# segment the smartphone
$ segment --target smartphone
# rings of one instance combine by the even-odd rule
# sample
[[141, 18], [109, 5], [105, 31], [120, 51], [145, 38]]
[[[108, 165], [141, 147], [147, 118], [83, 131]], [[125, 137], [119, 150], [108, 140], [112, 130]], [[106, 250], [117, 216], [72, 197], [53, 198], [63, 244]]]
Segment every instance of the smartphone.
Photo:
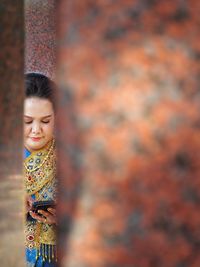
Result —
[[37, 201], [33, 202], [33, 204], [32, 211], [36, 213], [38, 213], [38, 210], [48, 211], [49, 208], [54, 208], [55, 210], [56, 205], [54, 201], [53, 200], [49, 200], [47, 201]]
[[[55, 210], [56, 206], [56, 205], [55, 201], [51, 200], [47, 200], [49, 201], [37, 201], [33, 202], [32, 206], [32, 210], [31, 211], [35, 212], [37, 214], [42, 215], [38, 213], [38, 210], [41, 210], [48, 211], [49, 208], [54, 208]], [[33, 218], [29, 213], [28, 211], [27, 216], [27, 220], [30, 221], [35, 221], [37, 220]]]

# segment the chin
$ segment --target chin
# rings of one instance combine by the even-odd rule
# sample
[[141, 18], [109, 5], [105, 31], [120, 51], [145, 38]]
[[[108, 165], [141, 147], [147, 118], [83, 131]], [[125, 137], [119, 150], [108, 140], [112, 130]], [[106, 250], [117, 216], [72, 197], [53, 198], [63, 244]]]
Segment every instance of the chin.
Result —
[[45, 142], [39, 142], [37, 143], [33, 142], [35, 143], [29, 142], [27, 145], [27, 147], [31, 149], [32, 150], [39, 150], [43, 148], [46, 144]]

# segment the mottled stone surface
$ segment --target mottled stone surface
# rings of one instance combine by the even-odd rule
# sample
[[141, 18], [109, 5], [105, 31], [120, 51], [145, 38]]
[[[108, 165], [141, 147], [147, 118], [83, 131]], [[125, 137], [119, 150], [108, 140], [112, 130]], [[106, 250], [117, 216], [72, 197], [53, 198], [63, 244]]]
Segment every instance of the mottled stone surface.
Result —
[[60, 205], [62, 234], [59, 238], [63, 241], [68, 238], [68, 254], [64, 256], [63, 266], [76, 267], [200, 267], [200, 215], [198, 211], [200, 207], [200, 159], [199, 74], [200, 45], [199, 41], [200, 5], [198, 0], [185, 1], [107, 0], [88, 1], [70, 0], [59, 0], [58, 13], [58, 30], [59, 47], [58, 56], [59, 110], [58, 114], [59, 146], [59, 174], [62, 190], [60, 196], [62, 204]]
[[25, 42], [26, 46], [25, 61], [25, 72], [40, 72], [46, 75], [51, 78], [55, 78], [55, 65], [56, 49], [55, 45], [56, 41], [55, 32], [56, 29], [55, 24], [55, 0], [25, 0], [25, 34], [26, 38]]
[[21, 211], [23, 206], [22, 203], [23, 198], [22, 189], [22, 142], [23, 138], [22, 131], [22, 121], [23, 99], [24, 92], [23, 85], [23, 71], [24, 66], [23, 62], [24, 38], [23, 1], [17, 0], [14, 5], [12, 0], [2, 0], [0, 4], [0, 27], [1, 31], [0, 46], [0, 75], [1, 79], [0, 96], [0, 237], [0, 265], [7, 267], [24, 267], [23, 222]]

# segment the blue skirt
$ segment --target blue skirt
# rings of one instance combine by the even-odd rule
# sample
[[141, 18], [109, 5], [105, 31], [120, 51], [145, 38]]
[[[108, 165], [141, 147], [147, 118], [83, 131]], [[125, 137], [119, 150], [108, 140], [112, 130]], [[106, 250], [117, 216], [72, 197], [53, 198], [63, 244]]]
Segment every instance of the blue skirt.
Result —
[[27, 267], [56, 267], [57, 265], [56, 247], [52, 245], [42, 244], [41, 243], [40, 250], [36, 249], [26, 249], [26, 259]]

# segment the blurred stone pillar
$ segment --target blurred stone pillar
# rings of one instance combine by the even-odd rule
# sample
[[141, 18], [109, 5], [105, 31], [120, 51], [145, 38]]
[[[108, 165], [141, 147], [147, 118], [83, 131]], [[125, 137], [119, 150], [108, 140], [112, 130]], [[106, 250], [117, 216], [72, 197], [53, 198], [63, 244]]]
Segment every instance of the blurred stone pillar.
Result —
[[56, 28], [55, 23], [56, 17], [55, 4], [55, 0], [25, 0], [25, 52], [25, 72], [39, 72], [44, 74], [53, 79], [55, 78], [55, 68], [56, 50], [55, 45], [56, 41], [55, 38], [56, 38], [55, 34]]
[[2, 0], [0, 4], [0, 14], [1, 36], [0, 41], [1, 45], [0, 56], [0, 75], [1, 79], [0, 96], [0, 218], [0, 265], [8, 267], [14, 266], [19, 267], [24, 267], [23, 223], [22, 212], [23, 203], [22, 162], [22, 142], [23, 138], [22, 129], [23, 100], [24, 94], [23, 82], [24, 64], [24, 28], [23, 1], [18, 0], [14, 3], [10, 0], [6, 1]]
[[62, 266], [73, 267], [182, 267], [198, 267], [200, 263], [200, 233], [199, 229], [200, 217], [200, 162], [199, 71], [200, 47], [199, 43], [200, 23], [199, 11], [200, 7], [198, 0], [188, 1], [156, 1], [102, 0], [98, 1], [60, 0], [58, 4], [58, 54], [57, 77], [59, 86], [58, 101], [58, 146], [59, 160], [58, 165], [61, 190], [60, 194], [61, 246], [67, 240]]

